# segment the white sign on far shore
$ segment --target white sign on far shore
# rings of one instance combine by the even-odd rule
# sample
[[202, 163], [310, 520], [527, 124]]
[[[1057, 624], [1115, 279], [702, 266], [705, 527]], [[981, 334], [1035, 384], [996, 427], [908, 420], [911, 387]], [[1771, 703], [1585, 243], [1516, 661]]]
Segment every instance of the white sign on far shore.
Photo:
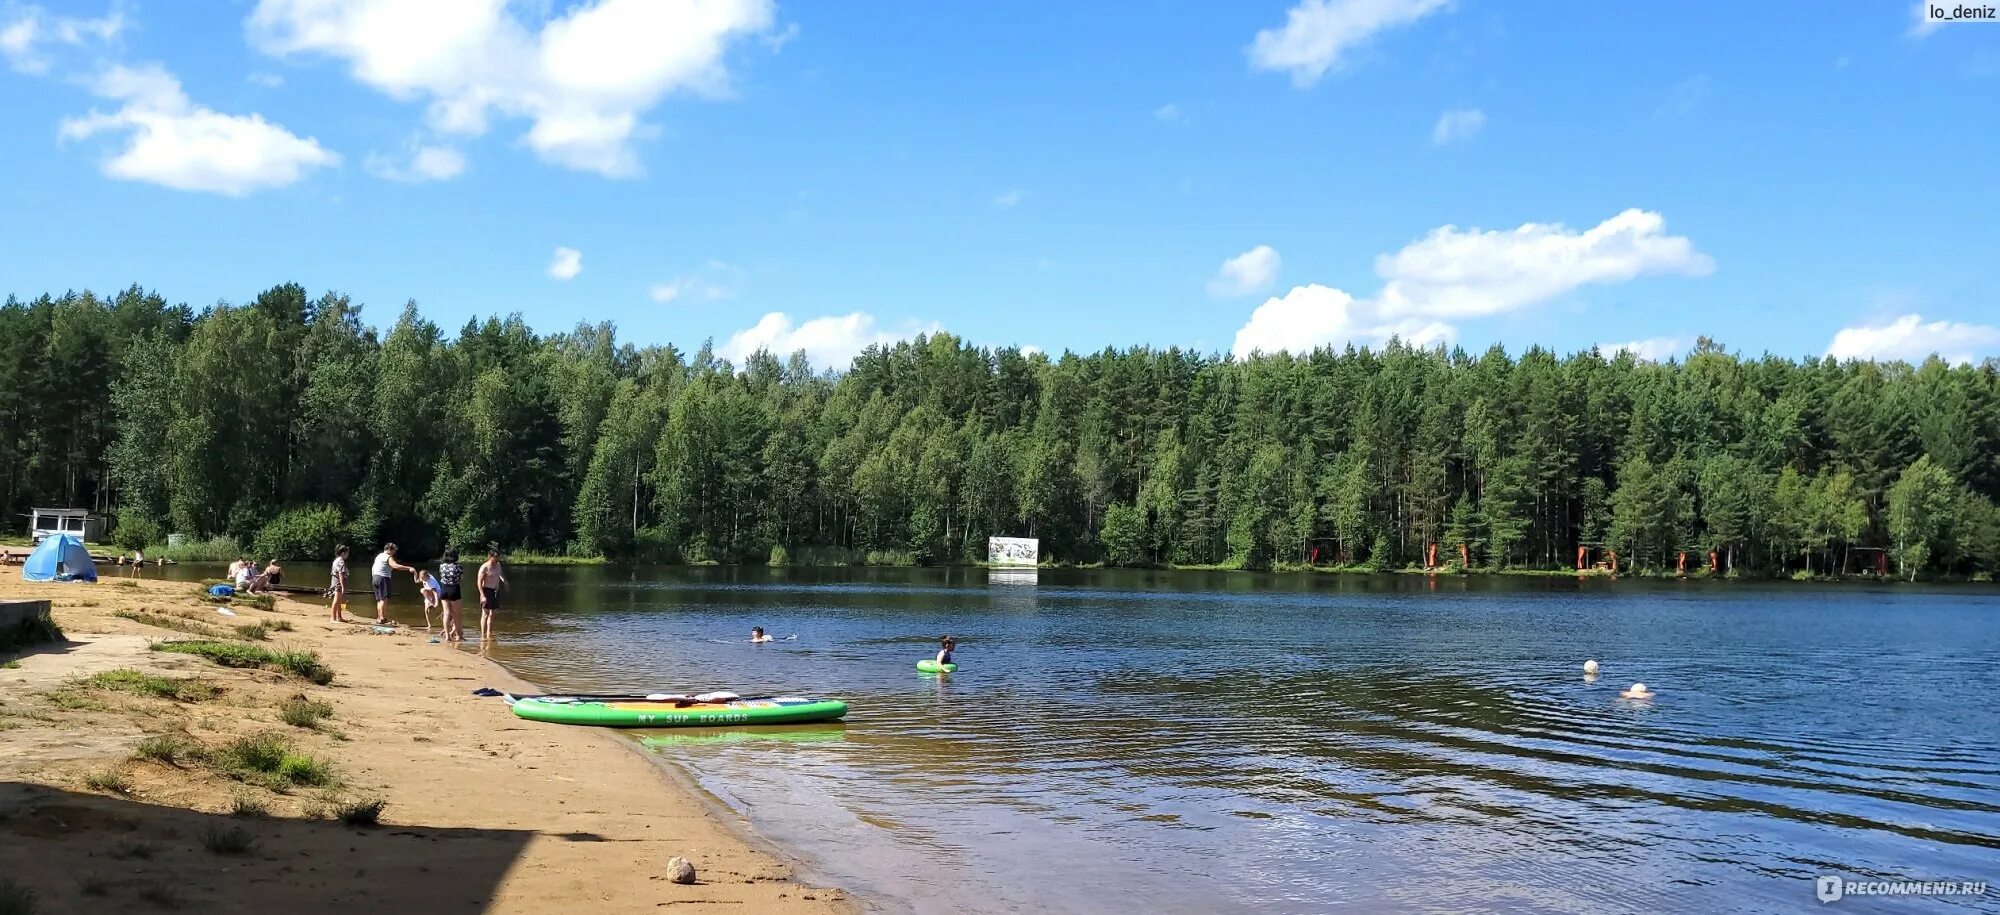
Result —
[[996, 566], [1037, 566], [1039, 561], [1039, 539], [1032, 538], [991, 537], [988, 542], [988, 564]]

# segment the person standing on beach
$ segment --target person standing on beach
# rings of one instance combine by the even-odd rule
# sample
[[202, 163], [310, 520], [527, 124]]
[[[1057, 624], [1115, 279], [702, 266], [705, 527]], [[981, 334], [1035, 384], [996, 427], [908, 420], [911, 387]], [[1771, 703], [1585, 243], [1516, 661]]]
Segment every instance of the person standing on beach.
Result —
[[386, 616], [386, 605], [391, 593], [392, 576], [394, 571], [415, 572], [414, 568], [400, 563], [394, 558], [398, 548], [395, 543], [387, 543], [374, 559], [371, 575], [374, 594], [376, 601], [376, 624], [385, 626], [389, 622]]
[[499, 609], [500, 591], [506, 584], [497, 550], [489, 550], [487, 560], [478, 570], [477, 583], [480, 593], [482, 642], [492, 641], [493, 613]]
[[446, 549], [437, 571], [443, 607], [443, 637], [445, 642], [459, 642], [463, 640], [462, 622], [460, 617], [462, 572], [457, 551], [453, 549]]
[[347, 559], [350, 549], [345, 545], [339, 545], [330, 570], [328, 594], [330, 598], [331, 616], [333, 622], [347, 623], [344, 615], [348, 577]]

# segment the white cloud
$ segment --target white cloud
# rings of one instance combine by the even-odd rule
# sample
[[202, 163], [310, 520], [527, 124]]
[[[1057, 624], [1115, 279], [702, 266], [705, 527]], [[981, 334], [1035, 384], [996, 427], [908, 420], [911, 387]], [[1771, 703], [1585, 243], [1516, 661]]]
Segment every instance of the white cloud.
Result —
[[581, 253], [576, 249], [565, 247], [557, 247], [554, 251], [552, 259], [547, 269], [547, 273], [550, 277], [560, 280], [570, 280], [581, 273]]
[[1921, 38], [1927, 36], [1941, 26], [1940, 22], [1930, 20], [1926, 13], [1928, 4], [1937, 0], [1920, 0], [1911, 7], [1914, 20], [1908, 32], [1911, 36]]
[[761, 350], [783, 357], [803, 349], [811, 363], [822, 368], [846, 369], [857, 355], [871, 345], [887, 344], [923, 333], [935, 333], [940, 325], [910, 326], [897, 333], [880, 327], [873, 316], [862, 312], [816, 318], [797, 325], [786, 313], [773, 312], [765, 315], [755, 325], [731, 336], [718, 350], [720, 355], [738, 364]]
[[744, 279], [742, 270], [723, 261], [711, 259], [700, 269], [665, 282], [652, 284], [649, 288], [649, 298], [658, 303], [698, 299], [713, 301], [733, 297]]
[[1680, 354], [1688, 348], [1688, 341], [1678, 337], [1658, 337], [1630, 341], [1621, 343], [1599, 343], [1596, 348], [1603, 354], [1614, 356], [1621, 351], [1630, 353], [1642, 361], [1661, 362]]
[[376, 153], [369, 154], [363, 165], [369, 173], [382, 179], [406, 183], [417, 183], [449, 180], [463, 174], [467, 164], [465, 156], [457, 150], [447, 146], [422, 144], [413, 141], [402, 157]]
[[1395, 253], [1376, 258], [1376, 273], [1387, 281], [1379, 297], [1385, 314], [1445, 317], [1469, 317], [1496, 314], [1544, 301], [1587, 284], [1625, 281], [1649, 273], [1707, 274], [1713, 270], [1713, 260], [1696, 251], [1687, 237], [1667, 235], [1660, 214], [1630, 208], [1579, 234], [1560, 224], [1529, 223], [1507, 231], [1442, 227]]
[[1920, 314], [1910, 312], [1884, 324], [1846, 327], [1836, 333], [1827, 351], [1828, 356], [1838, 359], [1867, 359], [1900, 360], [1916, 363], [1935, 353], [1951, 363], [1972, 363], [1981, 355], [2000, 355], [2000, 327], [1947, 321], [1924, 322]]
[[1155, 109], [1152, 115], [1159, 120], [1169, 122], [1179, 122], [1184, 120], [1184, 114], [1177, 103], [1167, 103]]
[[122, 12], [115, 7], [99, 18], [53, 16], [39, 6], [8, 7], [13, 19], [0, 26], [0, 57], [4, 57], [11, 68], [21, 73], [42, 74], [49, 70], [52, 60], [44, 49], [51, 45], [82, 47], [89, 44], [114, 42], [120, 35], [125, 25]]
[[993, 203], [997, 208], [1010, 209], [1018, 205], [1024, 197], [1024, 193], [1018, 189], [1007, 191], [993, 197]]
[[602, 0], [581, 4], [544, 23], [524, 23], [507, 0], [352, 0], [260, 0], [245, 24], [253, 45], [271, 56], [319, 54], [347, 61], [354, 78], [400, 100], [427, 100], [429, 126], [448, 134], [477, 135], [487, 131], [490, 112], [531, 121], [522, 140], [546, 161], [611, 177], [629, 177], [641, 171], [631, 140], [653, 134], [640, 116], [670, 93], [685, 92], [711, 97], [726, 95], [729, 83], [723, 57], [733, 42], [770, 32], [775, 9], [771, 0]]
[[1450, 0], [1304, 0], [1289, 10], [1284, 28], [1259, 30], [1248, 52], [1252, 64], [1256, 69], [1289, 71], [1296, 86], [1303, 88], [1311, 85], [1341, 63], [1342, 55], [1382, 30], [1408, 25], [1447, 6]]
[[127, 132], [127, 147], [103, 163], [103, 173], [114, 178], [149, 182], [176, 189], [242, 196], [255, 191], [293, 184], [311, 170], [338, 165], [341, 158], [311, 138], [301, 138], [255, 114], [245, 116], [227, 115], [192, 103], [177, 80], [165, 69], [156, 64], [137, 67], [115, 66], [98, 77], [91, 90], [101, 97], [124, 103], [118, 111], [108, 114], [97, 112], [61, 121], [58, 135], [65, 140], [83, 139], [105, 132]]
[[1440, 146], [1469, 140], [1483, 129], [1487, 119], [1483, 111], [1476, 109], [1451, 109], [1442, 113], [1434, 126], [1431, 137], [1433, 145]]
[[1681, 82], [1671, 89], [1663, 102], [1655, 108], [1653, 115], [1655, 119], [1666, 120], [1686, 116], [1695, 110], [1707, 97], [1709, 89], [1709, 78], [1705, 75], [1697, 75]]
[[1235, 297], [1262, 291], [1275, 279], [1281, 263], [1280, 255], [1268, 245], [1260, 245], [1239, 255], [1226, 259], [1208, 285], [1208, 292], [1215, 297]]
[[280, 74], [265, 72], [257, 72], [247, 75], [246, 80], [252, 84], [266, 88], [281, 88], [284, 84], [284, 77]]
[[1697, 251], [1686, 237], [1664, 235], [1664, 221], [1658, 214], [1634, 209], [1621, 213], [1588, 230], [1576, 233], [1558, 224], [1527, 224], [1510, 231], [1463, 230], [1447, 225], [1394, 253], [1377, 257], [1376, 272], [1386, 281], [1375, 297], [1361, 300], [1341, 290], [1315, 284], [1296, 288], [1261, 305], [1237, 335], [1232, 351], [1241, 356], [1256, 351], [1298, 351], [1350, 341], [1378, 343], [1394, 335], [1417, 345], [1454, 340], [1458, 331], [1449, 319], [1486, 316], [1522, 309], [1594, 283], [1623, 282], [1645, 274], [1703, 275], [1713, 270], [1713, 260]]

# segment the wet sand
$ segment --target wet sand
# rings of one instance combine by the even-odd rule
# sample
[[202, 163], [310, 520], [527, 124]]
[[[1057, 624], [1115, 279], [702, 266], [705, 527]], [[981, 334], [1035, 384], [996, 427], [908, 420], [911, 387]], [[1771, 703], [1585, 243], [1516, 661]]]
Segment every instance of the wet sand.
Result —
[[[0, 598], [49, 599], [68, 643], [29, 649], [0, 674], [0, 877], [35, 894], [43, 912], [167, 909], [214, 912], [422, 911], [448, 913], [634, 912], [686, 905], [772, 913], [854, 912], [858, 907], [846, 893], [799, 884], [792, 867], [690, 788], [675, 782], [619, 733], [521, 722], [498, 700], [470, 695], [481, 685], [517, 692], [533, 689], [473, 653], [430, 643], [421, 629], [378, 635], [367, 624], [334, 624], [320, 603], [280, 598], [271, 612], [237, 606], [234, 619], [215, 612], [192, 584], [108, 578], [98, 585], [59, 585], [0, 580]], [[230, 778], [208, 764], [135, 758], [132, 751], [149, 736], [174, 734], [207, 749], [258, 733], [282, 733], [301, 751], [331, 762], [337, 786], [271, 788]], [[325, 687], [277, 671], [220, 667], [200, 657], [149, 650], [150, 642], [201, 637], [168, 625], [217, 631], [262, 621], [293, 625], [251, 645], [315, 650], [336, 675]], [[82, 676], [119, 669], [202, 681], [220, 692], [197, 701], [65, 686]], [[298, 695], [332, 706], [333, 715], [316, 728], [291, 727], [279, 719], [279, 703]], [[337, 804], [385, 800], [380, 826], [349, 826], [326, 817]], [[675, 854], [690, 859], [700, 878], [693, 886], [670, 882], [665, 863]], [[217, 837], [240, 827], [250, 848], [231, 853]], [[239, 802], [265, 809], [263, 816], [232, 815]], [[118, 611], [150, 613], [149, 623], [118, 617]]]

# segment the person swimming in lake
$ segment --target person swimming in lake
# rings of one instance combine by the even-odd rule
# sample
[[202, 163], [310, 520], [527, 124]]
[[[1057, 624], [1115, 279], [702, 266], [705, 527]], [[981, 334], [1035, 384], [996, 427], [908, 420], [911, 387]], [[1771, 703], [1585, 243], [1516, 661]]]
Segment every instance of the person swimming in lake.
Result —
[[941, 665], [953, 664], [953, 650], [955, 646], [955, 639], [949, 635], [941, 636], [940, 643], [941, 647], [935, 658], [936, 664]]
[[762, 626], [757, 627], [753, 627], [750, 640], [753, 643], [767, 643], [774, 639], [766, 633]]

